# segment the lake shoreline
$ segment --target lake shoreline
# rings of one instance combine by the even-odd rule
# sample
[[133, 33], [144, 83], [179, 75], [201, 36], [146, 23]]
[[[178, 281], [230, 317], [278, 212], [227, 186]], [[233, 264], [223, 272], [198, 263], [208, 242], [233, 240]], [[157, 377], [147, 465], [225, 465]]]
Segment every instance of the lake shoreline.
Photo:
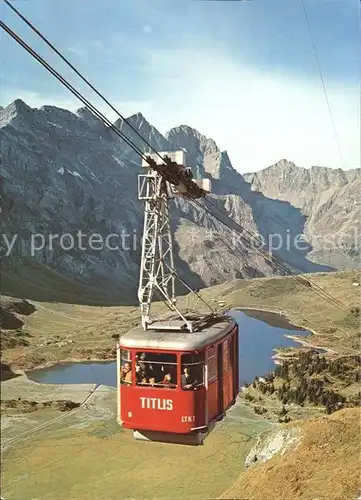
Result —
[[22, 372], [26, 375], [27, 373], [31, 373], [46, 370], [50, 368], [58, 367], [67, 365], [78, 364], [91, 364], [95, 363], [99, 364], [108, 364], [116, 361], [116, 357], [110, 357], [106, 359], [94, 358], [68, 358], [64, 360], [52, 361], [46, 362], [48, 363], [41, 364], [29, 370], [17, 370], [19, 373]]
[[[260, 376], [273, 370], [275, 361], [273, 356], [273, 352], [277, 347], [285, 344], [296, 350], [295, 342], [298, 338], [298, 330], [301, 334], [309, 336], [310, 332], [299, 327], [294, 327], [288, 318], [278, 315], [273, 312], [244, 308], [233, 308], [229, 313], [239, 314], [240, 335], [248, 335], [249, 328], [255, 328], [256, 339], [260, 333], [259, 329], [269, 328], [267, 336], [269, 340], [265, 346], [267, 354], [264, 355], [258, 371], [256, 366], [250, 372], [248, 367], [246, 372], [252, 381], [256, 375]], [[33, 368], [26, 371], [27, 376], [32, 380], [41, 381], [52, 377], [51, 373], [47, 374], [47, 370], [52, 370], [56, 378], [57, 367], [60, 371], [67, 372], [73, 366], [75, 371], [87, 371], [86, 365], [93, 364], [95, 372], [98, 373], [98, 367], [104, 366], [104, 369], [100, 368], [103, 373], [109, 371], [106, 366], [114, 363], [116, 359], [113, 352], [109, 351], [109, 357], [100, 359], [95, 356], [89, 357], [89, 350], [86, 359], [79, 357], [63, 357], [62, 359], [40, 364]], [[294, 339], [290, 337], [288, 341], [285, 341], [287, 332], [296, 334]], [[243, 377], [241, 369], [240, 378], [240, 386], [242, 383]], [[263, 344], [262, 340], [259, 340], [259, 348], [262, 348]], [[81, 365], [84, 367], [78, 369], [76, 365]], [[271, 346], [267, 347], [269, 342], [271, 342]], [[249, 347], [245, 346], [246, 352]], [[275, 337], [273, 339], [273, 329]], [[266, 356], [268, 361], [263, 358]], [[255, 323], [251, 322], [255, 319]], [[264, 369], [266, 365], [266, 372]]]
[[[331, 355], [335, 352], [323, 346], [316, 346], [314, 343], [314, 332], [308, 328], [306, 329], [299, 325], [295, 325], [287, 315], [282, 310], [278, 313], [274, 311], [257, 308], [243, 307], [236, 307], [231, 310], [242, 312], [248, 316], [278, 328], [283, 328], [287, 330], [309, 332], [307, 336], [292, 335], [284, 334], [284, 337], [288, 338], [301, 345], [301, 347], [293, 346], [288, 348], [286, 354], [283, 347], [275, 348], [272, 358], [275, 364], [278, 365], [291, 356], [297, 356], [303, 348], [318, 349], [322, 349]], [[116, 361], [116, 357], [112, 355], [107, 358], [94, 356], [90, 358], [74, 357], [68, 357], [58, 360], [52, 360], [35, 366], [30, 369], [16, 369], [15, 366], [13, 370], [14, 375], [26, 375], [57, 367], [73, 364], [89, 364], [93, 363], [106, 364], [111, 363]]]
[[258, 319], [265, 322], [271, 326], [279, 328], [283, 328], [288, 330], [297, 331], [309, 331], [311, 336], [313, 334], [312, 330], [303, 326], [295, 324], [290, 318], [285, 311], [281, 310], [279, 312], [273, 311], [269, 309], [265, 309], [246, 307], [236, 307], [231, 310], [240, 311], [249, 316], [255, 319]]
[[[279, 313], [266, 309], [244, 307], [238, 307], [233, 309], [244, 312], [246, 315], [248, 310], [250, 316], [262, 321], [262, 317], [269, 325], [273, 321], [277, 322], [279, 327], [283, 328], [292, 327], [291, 329], [295, 331], [299, 330], [302, 331], [307, 331], [310, 333], [305, 336], [292, 335], [286, 334], [284, 336], [302, 345], [302, 348], [295, 347], [291, 347], [289, 351], [293, 350], [295, 355], [304, 347], [312, 349], [321, 349], [328, 354], [335, 354], [337, 352], [324, 345], [319, 346], [314, 343], [315, 337], [317, 336], [317, 332], [309, 327], [306, 328], [300, 325], [295, 324], [294, 320], [290, 318], [286, 311], [281, 310]], [[283, 357], [282, 354], [282, 346], [278, 353], [278, 348], [275, 349], [276, 353], [273, 359], [282, 361]]]
[[[305, 331], [302, 327], [293, 324], [287, 316], [280, 315], [273, 311], [253, 308], [245, 307], [236, 307], [231, 310], [242, 312], [248, 316], [265, 322], [270, 325], [295, 331], [299, 330], [301, 331]], [[28, 370], [17, 370], [18, 373], [25, 374], [65, 365], [79, 363], [83, 364], [92, 363], [108, 363], [116, 361], [116, 357], [112, 356], [106, 359], [97, 357], [87, 358], [66, 358], [59, 360], [54, 360], [39, 364]], [[299, 341], [297, 336], [285, 336], [297, 342]], [[309, 335], [312, 335], [311, 330]]]

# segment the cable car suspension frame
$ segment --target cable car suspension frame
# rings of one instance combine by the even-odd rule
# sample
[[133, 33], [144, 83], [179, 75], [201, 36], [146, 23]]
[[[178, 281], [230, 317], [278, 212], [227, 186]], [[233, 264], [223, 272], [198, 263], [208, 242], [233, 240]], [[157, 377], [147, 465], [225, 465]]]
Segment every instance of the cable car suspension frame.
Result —
[[[193, 180], [191, 170], [185, 167], [185, 153], [181, 151], [167, 153], [160, 153], [160, 155], [151, 155], [142, 160], [142, 167], [146, 169], [146, 174], [138, 174], [138, 199], [145, 201], [141, 261], [138, 293], [143, 329], [186, 330], [192, 333], [199, 322], [204, 322], [205, 316], [191, 319], [176, 306], [175, 282], [177, 275], [174, 265], [173, 242], [170, 219], [169, 208], [170, 200], [177, 196], [183, 196], [187, 198], [197, 198], [204, 197], [210, 190], [210, 180]], [[152, 321], [150, 315], [153, 298], [155, 290], [159, 292], [166, 304], [178, 317], [178, 321]], [[162, 156], [162, 163], [157, 159]], [[208, 189], [204, 189], [205, 185]]]

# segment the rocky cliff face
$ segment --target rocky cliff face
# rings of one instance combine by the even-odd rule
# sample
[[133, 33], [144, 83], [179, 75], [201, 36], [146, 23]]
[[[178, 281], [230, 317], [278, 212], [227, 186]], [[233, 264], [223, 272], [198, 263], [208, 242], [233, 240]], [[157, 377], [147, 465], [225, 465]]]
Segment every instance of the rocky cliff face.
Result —
[[187, 153], [187, 161], [193, 172], [196, 175], [212, 179], [213, 192], [217, 194], [226, 194], [233, 193], [240, 194], [245, 183], [243, 178], [233, 167], [226, 151], [221, 152], [213, 139], [207, 138], [196, 130], [185, 125], [181, 125], [170, 130], [167, 134], [167, 138], [173, 150], [180, 149], [184, 149]]
[[[108, 130], [91, 115], [81, 110], [76, 114], [46, 105], [39, 110], [30, 108], [20, 101], [16, 101], [2, 112], [1, 144], [3, 161], [2, 176], [2, 189], [5, 200], [2, 209], [2, 232], [10, 239], [16, 237], [12, 250], [3, 260], [4, 269], [28, 262], [40, 264], [76, 282], [95, 284], [102, 290], [112, 281], [115, 293], [122, 295], [128, 288], [135, 286], [138, 261], [137, 249], [113, 251], [107, 250], [95, 236], [90, 243], [88, 235], [131, 234], [140, 227], [140, 207], [138, 201], [128, 190], [129, 185], [136, 185], [137, 165], [125, 161], [121, 145], [113, 140]], [[78, 231], [85, 235], [83, 244], [76, 239]], [[7, 250], [2, 240], [3, 252]]]
[[256, 192], [260, 192], [269, 198], [276, 199], [288, 202], [301, 211], [306, 218], [304, 233], [312, 248], [308, 257], [317, 262], [327, 264], [337, 268], [358, 266], [360, 262], [361, 232], [361, 169], [355, 169], [346, 171], [320, 167], [313, 167], [309, 169], [299, 168], [294, 163], [282, 160], [276, 164], [257, 173], [245, 174], [244, 177], [250, 184], [251, 189]]
[[[0, 128], [2, 152], [2, 182], [1, 186], [3, 291], [24, 297], [50, 300], [89, 301], [92, 295], [100, 294], [107, 303], [135, 302], [136, 298], [143, 213], [143, 208], [137, 197], [137, 176], [141, 169], [139, 157], [117, 136], [87, 110], [83, 108], [74, 113], [51, 106], [33, 109], [19, 99], [0, 112]], [[227, 212], [245, 228], [245, 237], [249, 242], [254, 236], [266, 239], [273, 233], [281, 234], [302, 232], [305, 220], [299, 208], [253, 191], [243, 177], [234, 169], [226, 152], [221, 152], [213, 140], [186, 126], [175, 127], [165, 137], [139, 113], [128, 118], [133, 126], [156, 150], [165, 151], [185, 148], [189, 164], [197, 176], [211, 177], [213, 189], [212, 203]], [[249, 244], [241, 245], [239, 239], [218, 222], [207, 217], [201, 209], [179, 199], [174, 202], [172, 221], [175, 233], [177, 267], [183, 277], [194, 287], [200, 287], [237, 277], [243, 278], [273, 274], [279, 272]], [[274, 252], [303, 271], [324, 270], [307, 259], [308, 249], [299, 251], [292, 243], [286, 248], [285, 244]], [[126, 123], [119, 119], [116, 124], [143, 152], [150, 150]]]
[[[115, 120], [114, 125], [126, 135], [134, 145], [138, 147], [141, 151], [150, 152], [149, 148], [133, 129], [135, 128], [139, 134], [146, 139], [149, 144], [157, 151], [173, 151], [174, 149], [167, 139], [153, 126], [149, 123], [141, 113], [138, 113], [127, 118], [127, 121], [132, 125], [133, 130], [128, 124], [121, 119]], [[122, 154], [127, 157], [134, 159], [139, 164], [139, 156], [134, 152], [132, 148], [119, 138], [119, 136], [112, 132], [112, 136], [115, 142], [119, 142], [120, 141], [122, 149]]]

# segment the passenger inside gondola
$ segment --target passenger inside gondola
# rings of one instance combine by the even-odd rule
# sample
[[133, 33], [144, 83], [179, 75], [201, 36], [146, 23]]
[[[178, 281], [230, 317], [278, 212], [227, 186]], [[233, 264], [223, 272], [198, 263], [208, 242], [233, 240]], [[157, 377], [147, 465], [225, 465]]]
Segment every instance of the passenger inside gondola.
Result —
[[170, 388], [175, 388], [176, 386], [176, 385], [172, 379], [172, 377], [171, 373], [166, 373], [162, 381], [161, 380], [161, 385]]
[[145, 376], [148, 381], [149, 381], [152, 379], [156, 380], [156, 374], [154, 368], [152, 364], [147, 363], [145, 369]]
[[122, 368], [121, 381], [126, 384], [131, 384], [132, 382], [132, 375], [131, 366], [129, 362], [125, 362]]
[[176, 355], [172, 354], [146, 352], [148, 353], [138, 353], [136, 355], [136, 367], [137, 379], [136, 381], [137, 385], [141, 385], [162, 388], [160, 387], [169, 388], [173, 388], [177, 386], [177, 362]]
[[136, 382], [138, 385], [146, 383], [145, 371], [144, 370], [141, 365], [142, 364], [137, 364], [136, 367]]
[[182, 385], [182, 389], [188, 390], [193, 389], [195, 388], [197, 384], [197, 380], [196, 380], [192, 377], [191, 372], [188, 366], [184, 366], [182, 375], [181, 379]]
[[182, 384], [182, 389], [187, 390], [191, 389], [196, 390], [203, 385], [204, 381], [204, 353], [188, 353], [186, 354], [182, 354], [181, 358]]

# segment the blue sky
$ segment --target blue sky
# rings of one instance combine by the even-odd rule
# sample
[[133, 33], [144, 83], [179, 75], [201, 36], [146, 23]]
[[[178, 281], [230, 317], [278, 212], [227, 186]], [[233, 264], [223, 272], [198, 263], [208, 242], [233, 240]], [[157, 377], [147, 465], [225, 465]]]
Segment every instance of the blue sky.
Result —
[[[322, 165], [333, 167], [355, 168], [360, 164], [359, 126], [360, 98], [360, 51], [359, 0], [304, 0], [311, 25], [340, 146], [339, 150], [322, 86], [301, 0], [252, 0], [243, 2], [181, 0], [16, 0], [13, 4], [27, 17], [126, 115], [139, 111], [163, 133], [173, 126], [187, 124], [215, 139], [222, 149], [227, 149], [235, 168], [242, 172], [262, 169], [284, 157], [301, 166]], [[74, 110], [80, 106], [75, 98], [4, 33], [2, 33], [2, 69], [1, 104], [6, 105], [18, 96], [34, 107], [51, 104]], [[116, 118], [71, 72], [5, 5], [1, 4], [1, 18], [78, 87], [111, 118]]]

